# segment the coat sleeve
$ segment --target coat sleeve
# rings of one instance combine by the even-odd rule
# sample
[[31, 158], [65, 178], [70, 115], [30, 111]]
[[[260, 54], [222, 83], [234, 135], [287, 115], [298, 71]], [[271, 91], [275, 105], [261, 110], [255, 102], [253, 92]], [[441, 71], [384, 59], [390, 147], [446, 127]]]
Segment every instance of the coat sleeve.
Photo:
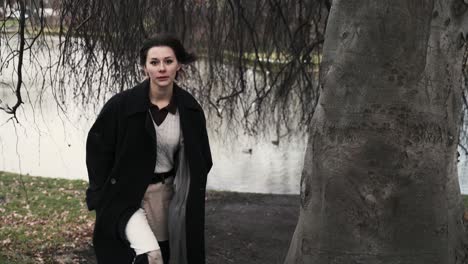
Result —
[[89, 181], [89, 185], [86, 191], [86, 202], [89, 210], [93, 210], [97, 208], [103, 192], [102, 191], [104, 185], [108, 178], [114, 164], [114, 160], [116, 147], [116, 143], [118, 124], [118, 105], [117, 96], [114, 96], [105, 104], [88, 134], [86, 144], [86, 162]]
[[206, 119], [203, 110], [201, 111], [202, 115], [203, 124], [202, 131], [201, 142], [202, 150], [202, 154], [206, 163], [205, 165], [207, 170], [206, 173], [208, 173], [212, 167], [213, 164], [212, 159], [211, 153], [208, 136], [206, 125]]

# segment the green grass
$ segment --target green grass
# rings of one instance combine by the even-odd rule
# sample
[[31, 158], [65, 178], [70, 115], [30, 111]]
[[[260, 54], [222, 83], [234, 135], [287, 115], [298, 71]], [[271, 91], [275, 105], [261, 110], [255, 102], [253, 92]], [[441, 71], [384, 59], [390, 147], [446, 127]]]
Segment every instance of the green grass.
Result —
[[[280, 71], [284, 67], [288, 65], [293, 59], [297, 59], [292, 54], [285, 52], [272, 52], [270, 53], [260, 52], [257, 54], [254, 52], [244, 52], [242, 55], [242, 59], [245, 64], [249, 66], [256, 64], [257, 58], [261, 61], [263, 65], [268, 65], [269, 69], [275, 73]], [[309, 62], [303, 61], [303, 63], [306, 63], [308, 70], [315, 73], [318, 72], [319, 66], [322, 59], [322, 55], [314, 54], [310, 54]], [[223, 63], [233, 63], [237, 62], [239, 58], [239, 54], [236, 52], [228, 50], [223, 50], [221, 55], [223, 58]], [[199, 47], [196, 50], [198, 57], [203, 58], [208, 58], [208, 49]]]
[[17, 26], [19, 25], [19, 21], [16, 19], [9, 19], [5, 20], [0, 20], [0, 28], [4, 27], [8, 28], [10, 27]]
[[87, 182], [79, 180], [72, 180], [25, 176], [4, 172], [0, 172], [0, 263], [55, 263], [52, 252], [67, 253], [89, 247], [91, 240], [92, 228], [94, 221], [94, 213], [87, 211], [84, 199]]

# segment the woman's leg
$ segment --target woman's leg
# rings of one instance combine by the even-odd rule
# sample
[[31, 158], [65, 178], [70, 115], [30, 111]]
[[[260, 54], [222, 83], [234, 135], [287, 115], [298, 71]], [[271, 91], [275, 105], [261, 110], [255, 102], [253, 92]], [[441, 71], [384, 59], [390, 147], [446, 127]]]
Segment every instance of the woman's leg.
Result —
[[164, 259], [164, 264], [168, 264], [169, 263], [170, 255], [169, 241], [167, 240], [165, 241], [158, 241], [162, 255], [163, 261]]
[[138, 209], [131, 217], [128, 222], [125, 229], [126, 237], [129, 242], [131, 247], [134, 249], [137, 256], [133, 264], [163, 264], [163, 261], [160, 248], [158, 242], [151, 229], [146, 218], [145, 213], [143, 209]]
[[147, 189], [144, 196], [142, 203], [142, 207], [146, 213], [146, 217], [149, 225], [151, 229], [159, 241], [165, 241], [169, 239], [168, 228], [168, 209], [174, 192], [174, 188], [173, 183], [174, 178], [170, 177], [165, 180], [165, 183], [150, 184]]
[[173, 184], [174, 178], [172, 177], [166, 179], [165, 183], [149, 184], [142, 202], [142, 206], [145, 212], [148, 223], [153, 232], [158, 239], [159, 246], [164, 260], [164, 264], [168, 264], [170, 256], [168, 226], [168, 208], [174, 192], [174, 188]]
[[163, 259], [161, 255], [161, 251], [159, 250], [155, 251], [152, 251], [145, 254], [139, 255], [137, 256], [132, 264], [166, 264], [166, 262], [163, 262]]

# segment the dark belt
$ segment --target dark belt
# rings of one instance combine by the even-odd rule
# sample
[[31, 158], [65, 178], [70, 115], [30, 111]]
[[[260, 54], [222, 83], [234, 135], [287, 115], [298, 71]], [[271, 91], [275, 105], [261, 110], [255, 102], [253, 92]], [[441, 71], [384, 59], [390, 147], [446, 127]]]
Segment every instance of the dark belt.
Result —
[[159, 173], [154, 173], [152, 179], [151, 178], [151, 183], [153, 184], [161, 182], [164, 184], [166, 179], [175, 175], [175, 170], [173, 169], [167, 172]]

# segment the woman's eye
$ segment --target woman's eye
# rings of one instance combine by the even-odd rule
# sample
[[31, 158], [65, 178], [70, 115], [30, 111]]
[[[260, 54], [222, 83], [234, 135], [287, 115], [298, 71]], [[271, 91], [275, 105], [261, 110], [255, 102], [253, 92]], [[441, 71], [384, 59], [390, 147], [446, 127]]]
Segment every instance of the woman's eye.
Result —
[[166, 64], [172, 64], [173, 62], [173, 60], [166, 60]]
[[160, 62], [155, 61], [151, 61], [150, 64], [152, 65], [156, 65]]

